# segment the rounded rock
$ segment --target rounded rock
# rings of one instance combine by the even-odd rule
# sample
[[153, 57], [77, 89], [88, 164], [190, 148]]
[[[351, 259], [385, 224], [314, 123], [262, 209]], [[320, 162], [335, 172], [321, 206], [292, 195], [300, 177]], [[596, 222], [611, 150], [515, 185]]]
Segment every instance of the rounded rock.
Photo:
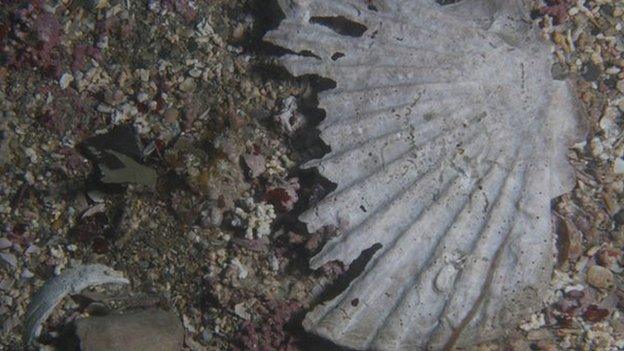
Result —
[[612, 272], [608, 269], [604, 267], [598, 265], [594, 265], [589, 268], [587, 272], [586, 279], [587, 283], [596, 288], [601, 289], [610, 289], [614, 284], [614, 277]]
[[177, 122], [179, 116], [179, 112], [177, 109], [173, 108], [168, 108], [164, 113], [164, 118], [167, 123], [173, 123]]

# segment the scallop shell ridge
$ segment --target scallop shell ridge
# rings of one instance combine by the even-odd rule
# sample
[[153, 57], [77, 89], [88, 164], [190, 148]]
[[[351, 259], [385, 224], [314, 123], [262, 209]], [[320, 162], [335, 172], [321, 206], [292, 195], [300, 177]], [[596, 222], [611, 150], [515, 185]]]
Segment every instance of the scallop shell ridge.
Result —
[[470, 345], [501, 336], [540, 307], [553, 271], [555, 249], [550, 220], [550, 201], [573, 187], [573, 174], [566, 158], [567, 148], [580, 132], [569, 83], [552, 79], [550, 51], [524, 16], [528, 9], [522, 0], [503, 1], [465, 0], [444, 7], [431, 0], [280, 0], [280, 4], [286, 16], [278, 28], [266, 34], [265, 40], [290, 50], [280, 61], [294, 76], [317, 75], [336, 81], [336, 87], [319, 94], [319, 105], [327, 114], [320, 127], [322, 139], [332, 148], [328, 154], [307, 164], [338, 185], [334, 191], [301, 216], [311, 233], [327, 225], [339, 227], [341, 234], [330, 242], [310, 261], [313, 269], [336, 259], [349, 265], [364, 250], [381, 243], [363, 271], [343, 293], [309, 312], [303, 324], [308, 331], [353, 349], [401, 350], [436, 349]]

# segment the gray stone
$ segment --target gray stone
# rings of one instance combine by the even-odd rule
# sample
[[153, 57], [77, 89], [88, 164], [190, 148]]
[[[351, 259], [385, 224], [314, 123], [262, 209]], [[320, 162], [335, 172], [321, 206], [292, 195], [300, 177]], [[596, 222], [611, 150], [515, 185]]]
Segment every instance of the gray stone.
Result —
[[0, 237], [0, 250], [6, 249], [12, 246], [12, 242], [8, 239], [4, 237]]
[[177, 351], [182, 349], [184, 338], [184, 329], [177, 315], [157, 309], [150, 309], [142, 311], [124, 314], [93, 317], [86, 318], [76, 321], [76, 333], [79, 339], [81, 351], [139, 351], [143, 350], [156, 351]]

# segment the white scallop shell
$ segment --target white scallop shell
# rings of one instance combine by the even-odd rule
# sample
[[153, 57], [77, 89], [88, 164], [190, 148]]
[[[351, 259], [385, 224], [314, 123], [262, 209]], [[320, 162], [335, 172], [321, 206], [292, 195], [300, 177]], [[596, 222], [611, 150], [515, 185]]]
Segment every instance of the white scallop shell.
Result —
[[453, 5], [442, 6], [431, 0], [282, 0], [280, 4], [287, 17], [264, 39], [295, 52], [284, 56], [281, 63], [295, 76], [314, 74], [336, 81], [337, 87], [319, 94], [319, 107], [327, 113], [320, 127], [322, 139], [331, 147], [331, 152], [305, 166], [318, 168], [321, 174], [338, 185], [336, 190], [300, 217], [311, 233], [329, 224], [340, 228], [342, 234], [329, 242], [310, 262], [313, 269], [335, 259], [350, 264], [365, 249], [382, 244], [362, 272], [342, 294], [309, 312], [304, 322], [305, 329], [341, 345], [358, 349], [406, 350], [451, 348], [499, 337], [541, 306], [553, 270], [555, 248], [550, 219], [550, 201], [573, 187], [573, 173], [566, 160], [567, 147], [578, 132], [576, 108], [568, 83], [551, 79], [551, 53], [524, 15], [528, 10], [522, 0], [465, 0]]

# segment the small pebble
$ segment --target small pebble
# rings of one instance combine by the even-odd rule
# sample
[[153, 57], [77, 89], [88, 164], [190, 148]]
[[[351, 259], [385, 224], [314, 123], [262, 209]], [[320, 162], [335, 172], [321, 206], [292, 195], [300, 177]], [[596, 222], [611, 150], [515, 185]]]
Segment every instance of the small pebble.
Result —
[[614, 282], [614, 277], [612, 272], [608, 269], [604, 267], [598, 265], [594, 265], [588, 269], [586, 279], [588, 284], [596, 288], [601, 289], [609, 289], [613, 286]]
[[263, 155], [257, 154], [243, 154], [243, 159], [246, 165], [249, 169], [251, 177], [256, 178], [266, 171], [266, 161]]
[[237, 268], [238, 272], [238, 277], [239, 279], [243, 279], [247, 278], [248, 274], [248, 271], [244, 265], [236, 258], [235, 258], [231, 260], [232, 265]]
[[150, 73], [149, 70], [143, 69], [139, 69], [138, 71], [140, 79], [144, 82], [148, 82], [150, 77]]
[[196, 84], [194, 79], [192, 78], [187, 78], [180, 84], [179, 89], [183, 92], [188, 93], [193, 92], [196, 88]]
[[12, 246], [12, 242], [6, 238], [5, 237], [1, 237], [0, 240], [0, 250], [5, 249], [6, 249]]
[[619, 175], [624, 174], [624, 160], [620, 158], [617, 158], [613, 163], [613, 170], [615, 174]]
[[620, 71], [621, 71], [619, 67], [614, 67], [616, 66], [608, 68], [605, 72], [610, 75], [614, 75], [620, 73]]
[[126, 97], [123, 91], [119, 90], [117, 90], [112, 94], [111, 99], [112, 99], [111, 102], [113, 105], [118, 105], [124, 101]]
[[174, 108], [169, 108], [164, 112], [164, 116], [165, 122], [170, 123], [170, 124], [173, 123], [177, 122], [179, 115], [180, 115], [178, 110]]
[[240, 303], [235, 305], [234, 311], [236, 315], [245, 320], [250, 320], [251, 318], [251, 316], [247, 311], [244, 305], [244, 303]]
[[146, 93], [142, 92], [141, 92], [137, 94], [137, 101], [140, 103], [142, 103], [148, 100], [149, 98], [149, 97]]
[[69, 85], [74, 79], [73, 75], [69, 73], [64, 73], [59, 80], [59, 84], [60, 86], [63, 90], [69, 87]]
[[105, 200], [105, 194], [102, 192], [98, 190], [90, 190], [86, 192], [89, 199], [96, 203], [103, 203]]
[[34, 277], [34, 275], [30, 270], [26, 269], [24, 269], [21, 274], [21, 278], [25, 279], [29, 279], [33, 277]]
[[600, 66], [595, 63], [590, 61], [584, 68], [584, 70], [582, 73], [583, 78], [584, 78], [588, 81], [593, 82], [597, 81], [600, 77], [602, 73], [602, 70]]
[[15, 268], [17, 264], [17, 260], [14, 254], [4, 252], [0, 252], [0, 259], [1, 259], [10, 266], [10, 267]]
[[188, 73], [191, 77], [195, 78], [199, 78], [202, 74], [202, 71], [200, 69], [196, 68], [192, 68]]

